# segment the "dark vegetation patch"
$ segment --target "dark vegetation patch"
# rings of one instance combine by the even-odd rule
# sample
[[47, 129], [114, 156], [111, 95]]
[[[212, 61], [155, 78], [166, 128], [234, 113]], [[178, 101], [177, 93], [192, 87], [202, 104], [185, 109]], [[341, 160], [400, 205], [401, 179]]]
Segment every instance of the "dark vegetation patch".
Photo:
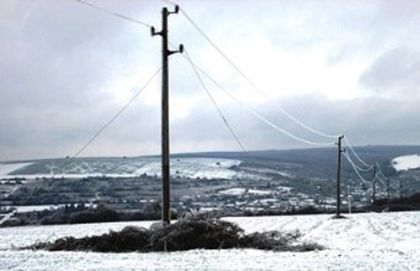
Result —
[[409, 211], [420, 210], [420, 193], [416, 193], [408, 197], [406, 197], [389, 199], [379, 199], [374, 202], [371, 207], [373, 211], [379, 211], [383, 210], [392, 211]]
[[[3, 222], [0, 227], [8, 227], [30, 225], [47, 225], [70, 224], [96, 223], [107, 222], [157, 220], [161, 218], [161, 207], [158, 201], [150, 204], [142, 211], [131, 211], [131, 212], [112, 209], [108, 206], [100, 204], [95, 208], [87, 207], [83, 204], [72, 204], [56, 209], [19, 213], [15, 213], [12, 218]], [[231, 211], [227, 210], [217, 210], [205, 213], [209, 216], [217, 217], [226, 216], [236, 217], [241, 216], [268, 216], [291, 215], [331, 214], [335, 213], [335, 209], [326, 210], [312, 206], [307, 206], [297, 209], [293, 208], [289, 210], [278, 209], [260, 210]], [[420, 210], [420, 192], [407, 197], [395, 199], [377, 199], [374, 203], [364, 206], [352, 208], [352, 213], [376, 212], [391, 211], [411, 211]], [[172, 219], [176, 219], [179, 214], [188, 210], [172, 211], [171, 215]], [[347, 208], [342, 208], [343, 213], [347, 211]]]
[[279, 251], [305, 251], [320, 250], [324, 247], [314, 243], [298, 243], [298, 239], [302, 236], [299, 232], [287, 233], [282, 233], [278, 231], [260, 232], [249, 234], [245, 234], [243, 229], [233, 223], [216, 218], [212, 218], [205, 215], [201, 214], [199, 215], [188, 215], [169, 225], [155, 224], [148, 229], [141, 227], [129, 226], [118, 232], [112, 231], [103, 235], [80, 238], [68, 237], [61, 238], [53, 242], [38, 243], [23, 249], [28, 249], [56, 251], [84, 251], [107, 252], [127, 252], [180, 251], [194, 249], [218, 249], [249, 248]]
[[[52, 209], [40, 211], [36, 211], [20, 213], [15, 213], [12, 218], [0, 224], [0, 227], [6, 227], [30, 225], [47, 225], [70, 224], [97, 223], [106, 222], [133, 221], [156, 220], [160, 218], [161, 214], [161, 208], [158, 203], [154, 203], [147, 207], [144, 212], [140, 211], [129, 212], [119, 211], [113, 209], [105, 205], [101, 204], [94, 208], [92, 207], [87, 207], [82, 203], [76, 205], [72, 204], [56, 209]], [[176, 218], [176, 214], [174, 212], [171, 217]]]

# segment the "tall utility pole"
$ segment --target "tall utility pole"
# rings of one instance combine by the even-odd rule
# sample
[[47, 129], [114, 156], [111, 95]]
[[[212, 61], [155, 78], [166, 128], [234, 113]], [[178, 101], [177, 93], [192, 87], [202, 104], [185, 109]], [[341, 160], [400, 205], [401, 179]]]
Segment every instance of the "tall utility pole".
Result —
[[389, 203], [390, 199], [390, 180], [391, 179], [387, 178], [387, 200]]
[[341, 185], [340, 181], [341, 175], [341, 155], [344, 151], [342, 148], [342, 140], [344, 137], [344, 135], [342, 135], [338, 137], [338, 144], [337, 142], [338, 148], [338, 153], [337, 172], [337, 190], [336, 209], [336, 214], [335, 218], [342, 218], [341, 213], [340, 215], [341, 199], [341, 195], [340, 197], [341, 191]]
[[168, 15], [178, 13], [179, 7], [176, 5], [174, 11], [169, 11], [166, 7], [162, 8], [162, 29], [160, 32], [156, 32], [154, 27], [151, 28], [151, 32], [152, 36], [159, 35], [162, 37], [162, 102], [161, 123], [162, 127], [161, 131], [162, 149], [162, 198], [163, 203], [162, 210], [162, 219], [163, 223], [170, 224], [170, 169], [169, 134], [169, 74], [168, 57], [174, 53], [183, 53], [183, 45], [179, 45], [179, 50], [173, 51], [168, 50]]

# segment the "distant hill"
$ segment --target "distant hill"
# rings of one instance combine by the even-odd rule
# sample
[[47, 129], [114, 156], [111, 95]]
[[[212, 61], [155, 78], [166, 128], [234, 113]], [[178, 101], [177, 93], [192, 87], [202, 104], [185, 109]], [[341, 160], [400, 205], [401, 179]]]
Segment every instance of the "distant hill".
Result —
[[[185, 158], [208, 158], [205, 163], [198, 166], [191, 164], [186, 164], [190, 171], [199, 170], [204, 170], [206, 166], [214, 166], [212, 162], [217, 162], [217, 159], [237, 160], [242, 161], [241, 165], [266, 168], [277, 170], [283, 170], [292, 171], [298, 176], [310, 176], [319, 178], [336, 179], [337, 153], [337, 148], [312, 148], [310, 149], [266, 150], [245, 152], [213, 152], [191, 153], [181, 153], [172, 155], [172, 163], [174, 168], [179, 168], [179, 161], [191, 161], [189, 160], [175, 160]], [[135, 173], [138, 168], [145, 165], [145, 161], [149, 163], [147, 168], [139, 172], [146, 173], [148, 169], [150, 174], [159, 174], [159, 156], [139, 156], [126, 158], [120, 157], [97, 157], [66, 159], [64, 158], [18, 161], [33, 164], [14, 171], [10, 174], [16, 175], [27, 174], [48, 174], [55, 171], [62, 174], [67, 173], [78, 174], [93, 173], [88, 170], [93, 170], [98, 174], [128, 174]], [[391, 162], [394, 158], [404, 155], [420, 154], [420, 146], [363, 146], [354, 148], [363, 160], [370, 164], [378, 162], [381, 166], [384, 174], [390, 177], [394, 177], [398, 174], [393, 168]], [[342, 173], [344, 178], [354, 178], [355, 174], [349, 163], [343, 157], [342, 168]], [[218, 169], [226, 169], [234, 164], [228, 163]], [[353, 161], [358, 161], [352, 154], [350, 150], [346, 150], [353, 157]], [[360, 163], [359, 166], [364, 167]]]

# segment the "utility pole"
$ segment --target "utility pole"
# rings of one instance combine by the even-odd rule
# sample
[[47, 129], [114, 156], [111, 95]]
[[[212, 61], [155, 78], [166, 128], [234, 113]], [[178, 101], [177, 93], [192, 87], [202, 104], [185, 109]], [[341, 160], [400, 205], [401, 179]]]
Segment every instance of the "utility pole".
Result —
[[160, 32], [156, 32], [154, 27], [151, 27], [151, 36], [160, 35], [162, 38], [162, 103], [161, 122], [162, 158], [162, 199], [163, 203], [162, 210], [162, 222], [170, 225], [170, 159], [169, 136], [169, 73], [168, 58], [171, 54], [183, 52], [183, 45], [179, 45], [179, 50], [173, 51], [168, 50], [168, 15], [178, 13], [179, 7], [176, 5], [174, 11], [169, 11], [166, 7], [162, 8], [162, 28]]
[[402, 197], [402, 183], [400, 179], [397, 179], [397, 180], [399, 183], [398, 192], [399, 190], [398, 194], [399, 192], [399, 199], [403, 198]]
[[376, 173], [377, 175], [376, 170], [376, 166], [374, 166], [373, 171], [373, 178], [371, 186], [372, 184], [372, 203], [375, 203], [376, 199], [376, 176], [377, 178]]
[[390, 180], [391, 179], [387, 178], [387, 200], [389, 203], [390, 199]]
[[337, 142], [338, 148], [338, 153], [337, 172], [337, 186], [336, 213], [335, 218], [343, 218], [340, 213], [341, 201], [341, 195], [340, 197], [341, 191], [341, 185], [340, 181], [341, 173], [341, 155], [344, 151], [342, 148], [342, 140], [344, 137], [344, 135], [342, 135], [338, 137], [338, 144]]
[[348, 204], [349, 210], [349, 214], [351, 214], [352, 208], [352, 199], [351, 190], [351, 186], [349, 185], [347, 186], [348, 190], [348, 200], [349, 206]]

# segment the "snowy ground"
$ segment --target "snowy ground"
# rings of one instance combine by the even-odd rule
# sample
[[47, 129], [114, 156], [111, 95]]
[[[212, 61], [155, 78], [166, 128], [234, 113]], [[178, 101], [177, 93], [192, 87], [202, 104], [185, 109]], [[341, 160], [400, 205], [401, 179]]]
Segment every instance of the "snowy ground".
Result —
[[331, 220], [328, 215], [227, 218], [232, 221], [236, 222], [248, 232], [267, 230], [300, 230], [305, 234], [304, 239], [314, 241], [326, 246], [327, 250], [303, 253], [290, 253], [263, 251], [250, 249], [218, 250], [209, 251], [203, 250], [195, 250], [183, 252], [161, 253], [128, 253], [112, 254], [73, 252], [17, 251], [12, 249], [13, 245], [17, 246], [28, 245], [36, 241], [52, 240], [67, 235], [80, 236], [105, 233], [110, 229], [118, 230], [129, 224], [149, 226], [152, 222], [88, 224], [84, 225], [29, 227], [0, 229], [0, 270], [359, 270], [420, 270], [420, 212], [382, 213], [380, 214], [372, 213], [351, 215], [345, 220]]
[[392, 164], [395, 170], [399, 171], [411, 169], [420, 168], [420, 155], [414, 154], [416, 155], [412, 155], [400, 156], [392, 160]]

